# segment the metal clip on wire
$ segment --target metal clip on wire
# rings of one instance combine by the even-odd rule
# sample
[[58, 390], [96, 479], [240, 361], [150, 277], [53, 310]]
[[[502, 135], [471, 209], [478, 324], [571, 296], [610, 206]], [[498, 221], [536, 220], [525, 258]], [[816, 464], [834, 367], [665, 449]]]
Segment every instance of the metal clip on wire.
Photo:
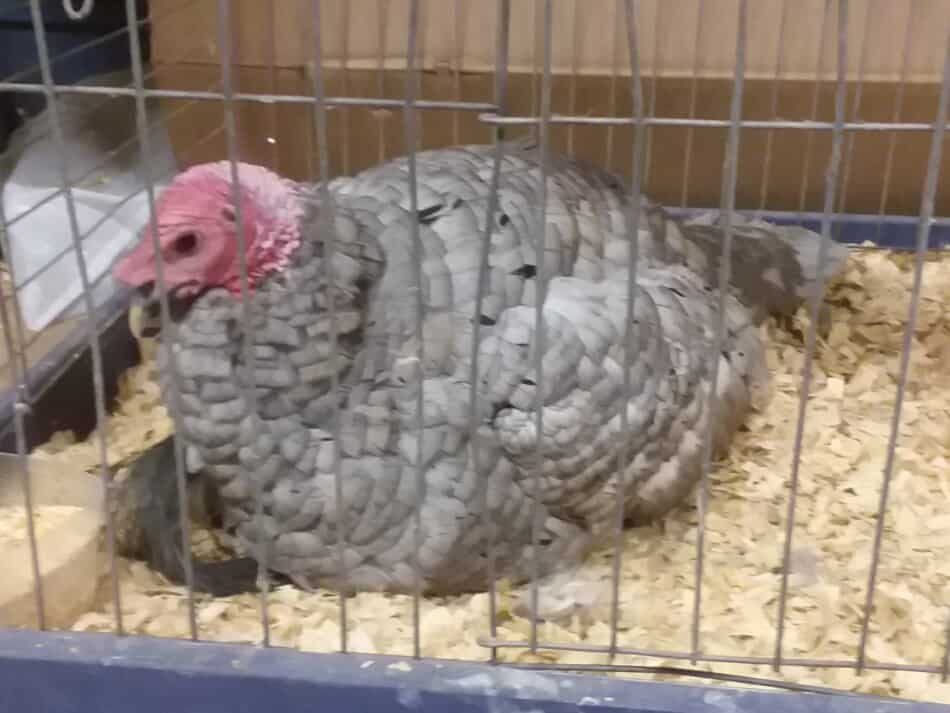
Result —
[[95, 0], [83, 0], [81, 7], [77, 10], [74, 6], [74, 0], [63, 0], [63, 8], [68, 18], [75, 21], [86, 19], [91, 14], [94, 7]]

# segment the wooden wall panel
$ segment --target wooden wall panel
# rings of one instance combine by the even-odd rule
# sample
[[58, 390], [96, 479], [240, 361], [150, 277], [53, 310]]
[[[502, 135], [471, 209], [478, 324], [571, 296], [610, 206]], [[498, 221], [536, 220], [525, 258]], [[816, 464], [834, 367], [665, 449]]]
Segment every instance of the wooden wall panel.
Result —
[[[935, 114], [945, 41], [950, 23], [950, 0], [850, 0], [848, 119], [930, 123]], [[736, 0], [642, 0], [636, 3], [647, 108], [660, 117], [706, 118], [727, 119], [734, 54]], [[750, 2], [749, 69], [743, 112], [750, 119], [833, 119], [833, 68], [837, 2], [822, 0], [754, 0]], [[622, 5], [612, 0], [555, 0], [555, 113], [629, 116], [631, 111]], [[323, 31], [329, 95], [404, 97], [404, 59], [408, 0], [323, 0]], [[491, 102], [496, 3], [491, 0], [426, 0], [422, 26], [423, 98]], [[234, 0], [236, 78], [243, 91], [310, 95], [312, 88], [311, 0]], [[829, 132], [747, 130], [742, 133], [737, 202], [740, 208], [820, 210], [830, 144]], [[846, 184], [841, 205], [847, 212], [913, 214], [918, 210], [930, 137], [928, 133], [860, 132], [846, 139]], [[216, 0], [153, 0], [153, 55], [160, 87], [206, 90], [218, 88]], [[671, 205], [718, 206], [726, 130], [651, 128], [648, 190], [654, 198]], [[316, 162], [311, 109], [306, 106], [247, 104], [238, 109], [241, 158], [273, 166], [295, 179], [312, 177]], [[405, 151], [399, 113], [361, 109], [333, 109], [330, 114], [332, 172], [349, 173]], [[173, 144], [185, 164], [224, 157], [223, 108], [213, 102], [167, 102]], [[510, 113], [535, 114], [537, 87], [538, 0], [512, 0]], [[589, 157], [628, 175], [633, 131], [626, 128], [560, 126], [551, 131], [556, 149]], [[489, 141], [489, 130], [472, 113], [422, 112], [422, 146]], [[940, 182], [937, 215], [950, 215], [950, 181]], [[786, 23], [781, 55], [777, 54], [781, 22]], [[776, 61], [780, 57], [780, 80], [775, 79]]]

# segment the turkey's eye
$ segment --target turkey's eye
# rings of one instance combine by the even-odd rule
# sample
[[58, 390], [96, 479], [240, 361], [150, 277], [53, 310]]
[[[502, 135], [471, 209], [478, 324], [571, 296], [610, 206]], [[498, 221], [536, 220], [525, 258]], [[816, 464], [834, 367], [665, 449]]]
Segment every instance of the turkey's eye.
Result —
[[195, 254], [198, 250], [200, 241], [196, 233], [188, 232], [177, 237], [173, 243], [173, 250], [177, 257], [187, 257]]

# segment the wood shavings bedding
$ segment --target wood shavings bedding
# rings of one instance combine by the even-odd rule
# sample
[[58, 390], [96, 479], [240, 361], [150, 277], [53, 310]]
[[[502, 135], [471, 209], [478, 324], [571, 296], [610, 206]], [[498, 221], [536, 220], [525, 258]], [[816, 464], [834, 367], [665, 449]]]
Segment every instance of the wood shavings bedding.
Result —
[[[10, 545], [23, 543], [28, 541], [28, 525], [26, 508], [22, 506], [0, 506], [0, 546]], [[33, 507], [33, 521], [34, 533], [37, 539], [60, 526], [64, 522], [82, 509], [74, 506], [39, 505]]]
[[[829, 290], [830, 319], [822, 319], [801, 460], [783, 653], [787, 657], [853, 661], [856, 654], [912, 280], [912, 257], [856, 250], [846, 275]], [[940, 664], [950, 599], [950, 368], [950, 257], [942, 256], [926, 262], [921, 303], [895, 458], [867, 656], [870, 662]], [[755, 415], [713, 475], [707, 522], [701, 634], [702, 651], [713, 655], [770, 656], [774, 653], [782, 553], [807, 319], [804, 309], [787, 325], [768, 324], [769, 359], [774, 377], [772, 402], [764, 412]], [[697, 529], [696, 508], [686, 504], [662, 522], [626, 532], [621, 575], [620, 646], [689, 651]], [[606, 645], [609, 641], [611, 552], [601, 552], [541, 593], [545, 609], [564, 616], [539, 624], [541, 641]], [[770, 677], [886, 695], [950, 702], [950, 685], [917, 673], [786, 667], [776, 675], [769, 666], [701, 665], [705, 669]], [[340, 637], [336, 594], [280, 588], [270, 597], [273, 644], [313, 651], [337, 651]], [[428, 656], [484, 660], [487, 654], [476, 639], [487, 634], [488, 595], [425, 599], [421, 612], [423, 652]], [[138, 563], [121, 563], [123, 621], [128, 631], [163, 636], [187, 637], [187, 602], [184, 594]], [[109, 465], [119, 466], [171, 431], [147, 366], [128, 373], [118, 414], [108, 423]], [[349, 646], [352, 651], [408, 655], [412, 646], [411, 598], [363, 593], [349, 601]], [[258, 596], [248, 595], [222, 599], [202, 599], [197, 606], [202, 638], [249, 643], [260, 639]], [[526, 640], [530, 630], [516, 594], [502, 588], [498, 636], [504, 640]], [[41, 450], [96, 469], [98, 461], [94, 439], [77, 444], [60, 435]], [[501, 649], [503, 659], [571, 663], [607, 663], [606, 655], [551, 651], [534, 656], [523, 650]], [[110, 630], [115, 619], [106, 601], [74, 624], [75, 630]], [[686, 663], [620, 656], [616, 663]]]

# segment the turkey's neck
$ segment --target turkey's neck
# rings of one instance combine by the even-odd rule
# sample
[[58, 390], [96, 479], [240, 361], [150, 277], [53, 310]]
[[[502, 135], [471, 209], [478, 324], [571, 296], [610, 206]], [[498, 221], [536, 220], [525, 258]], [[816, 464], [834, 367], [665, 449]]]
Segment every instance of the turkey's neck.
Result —
[[[284, 271], [267, 276], [255, 289], [250, 320], [254, 357], [252, 374], [246, 369], [245, 348], [246, 318], [239, 299], [220, 288], [199, 297], [177, 329], [178, 362], [188, 424], [183, 430], [189, 442], [202, 451], [202, 461], [209, 465], [231, 465], [238, 454], [231, 446], [240, 424], [247, 422], [252, 406], [244, 398], [253, 383], [259, 427], [276, 434], [302, 429], [332, 429], [332, 414], [360, 399], [367, 376], [371, 377], [374, 366], [365, 359], [368, 308], [385, 266], [375, 235], [354, 218], [344, 200], [335, 209], [336, 235], [331, 250], [321, 235], [315, 207], [302, 221], [301, 242]], [[168, 387], [168, 365], [161, 366], [164, 385]]]
[[[287, 327], [287, 341], [294, 344], [269, 344], [267, 330], [256, 342], [263, 347], [274, 346], [293, 368], [292, 385], [281, 390], [280, 398], [293, 402], [310, 426], [325, 427], [330, 413], [334, 412], [334, 388], [337, 383], [342, 387], [336, 398], [346, 399], [353, 383], [363, 378], [367, 367], [360, 361], [366, 346], [370, 305], [386, 266], [376, 235], [358, 219], [345, 196], [333, 195], [332, 214], [320, 214], [320, 201], [307, 201], [312, 208], [305, 211], [301, 232], [303, 238], [285, 273], [261, 285], [259, 325], [273, 325], [278, 321]], [[326, 229], [333, 225], [332, 239], [327, 240]]]

